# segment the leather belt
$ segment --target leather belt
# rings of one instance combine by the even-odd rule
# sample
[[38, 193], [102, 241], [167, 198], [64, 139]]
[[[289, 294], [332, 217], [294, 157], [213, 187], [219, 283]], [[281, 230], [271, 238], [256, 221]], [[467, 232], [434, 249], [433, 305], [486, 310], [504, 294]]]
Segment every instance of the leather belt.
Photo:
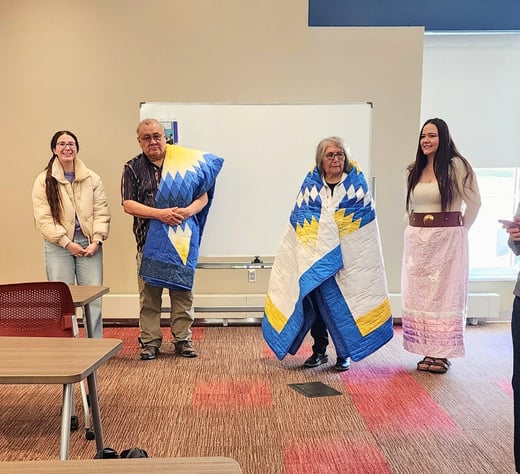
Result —
[[415, 227], [454, 227], [463, 226], [462, 212], [441, 212], [421, 213], [411, 212], [409, 219], [409, 225]]

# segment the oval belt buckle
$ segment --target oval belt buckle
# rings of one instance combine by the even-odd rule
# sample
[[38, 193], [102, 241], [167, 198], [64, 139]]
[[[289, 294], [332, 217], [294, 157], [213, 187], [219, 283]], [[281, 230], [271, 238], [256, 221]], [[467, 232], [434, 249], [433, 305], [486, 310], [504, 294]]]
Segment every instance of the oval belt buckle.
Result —
[[426, 214], [423, 218], [423, 224], [428, 225], [433, 223], [434, 221], [434, 216], [430, 214]]

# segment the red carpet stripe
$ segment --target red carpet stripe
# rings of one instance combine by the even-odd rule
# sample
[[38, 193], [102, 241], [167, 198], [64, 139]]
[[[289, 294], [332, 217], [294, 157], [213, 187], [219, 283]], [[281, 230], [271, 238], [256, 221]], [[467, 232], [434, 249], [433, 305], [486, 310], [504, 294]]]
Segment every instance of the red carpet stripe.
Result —
[[269, 384], [263, 381], [230, 381], [206, 382], [195, 383], [192, 406], [199, 408], [226, 409], [237, 409], [255, 407], [267, 407], [272, 405], [271, 391]]
[[311, 441], [286, 443], [283, 448], [283, 460], [286, 474], [300, 474], [304, 473], [323, 474], [388, 474], [392, 472], [376, 443], [370, 438], [363, 440], [342, 440], [325, 438]]
[[411, 375], [403, 369], [389, 366], [363, 366], [356, 364], [350, 371], [341, 375], [347, 390], [369, 429], [375, 432], [389, 431], [406, 433], [413, 432], [424, 432], [441, 431], [445, 433], [449, 431], [453, 432], [459, 429], [457, 425], [449, 415]]

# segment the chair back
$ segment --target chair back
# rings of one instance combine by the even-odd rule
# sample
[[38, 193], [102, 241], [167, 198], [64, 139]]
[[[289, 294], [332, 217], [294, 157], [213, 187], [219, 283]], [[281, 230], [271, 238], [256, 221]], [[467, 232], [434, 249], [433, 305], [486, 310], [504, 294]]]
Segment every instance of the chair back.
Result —
[[0, 336], [18, 336], [27, 337], [32, 336], [45, 337], [73, 337], [75, 313], [73, 302], [69, 287], [64, 282], [50, 281], [35, 282], [6, 284], [0, 285]]

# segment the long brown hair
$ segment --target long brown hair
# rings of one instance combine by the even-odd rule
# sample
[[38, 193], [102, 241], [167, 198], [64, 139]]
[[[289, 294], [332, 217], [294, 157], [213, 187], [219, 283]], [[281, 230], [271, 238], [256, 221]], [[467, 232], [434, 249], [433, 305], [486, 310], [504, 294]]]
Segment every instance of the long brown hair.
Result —
[[54, 151], [57, 145], [57, 142], [60, 136], [66, 134], [70, 136], [74, 139], [76, 146], [76, 151], [79, 151], [79, 143], [75, 134], [67, 130], [62, 130], [56, 132], [51, 139], [50, 146], [52, 152], [52, 156], [49, 161], [45, 169], [46, 173], [45, 182], [46, 195], [49, 206], [50, 206], [51, 214], [55, 223], [62, 224], [61, 219], [62, 215], [62, 206], [60, 194], [58, 188], [58, 182], [52, 175], [52, 169], [54, 161], [57, 157]]
[[406, 207], [407, 211], [410, 211], [410, 197], [412, 192], [418, 183], [422, 172], [427, 164], [427, 157], [422, 151], [420, 143], [423, 130], [427, 124], [432, 124], [436, 126], [438, 133], [439, 145], [435, 155], [434, 166], [434, 173], [437, 180], [439, 190], [441, 197], [441, 208], [443, 212], [448, 210], [453, 202], [457, 191], [462, 195], [463, 191], [457, 188], [457, 182], [455, 178], [454, 166], [452, 158], [457, 157], [461, 160], [465, 169], [465, 174], [463, 178], [463, 188], [465, 188], [468, 182], [471, 184], [474, 178], [473, 172], [469, 163], [458, 150], [452, 139], [447, 125], [444, 120], [438, 118], [434, 118], [426, 121], [422, 126], [417, 149], [415, 162], [409, 165], [407, 169], [408, 173], [407, 184]]

